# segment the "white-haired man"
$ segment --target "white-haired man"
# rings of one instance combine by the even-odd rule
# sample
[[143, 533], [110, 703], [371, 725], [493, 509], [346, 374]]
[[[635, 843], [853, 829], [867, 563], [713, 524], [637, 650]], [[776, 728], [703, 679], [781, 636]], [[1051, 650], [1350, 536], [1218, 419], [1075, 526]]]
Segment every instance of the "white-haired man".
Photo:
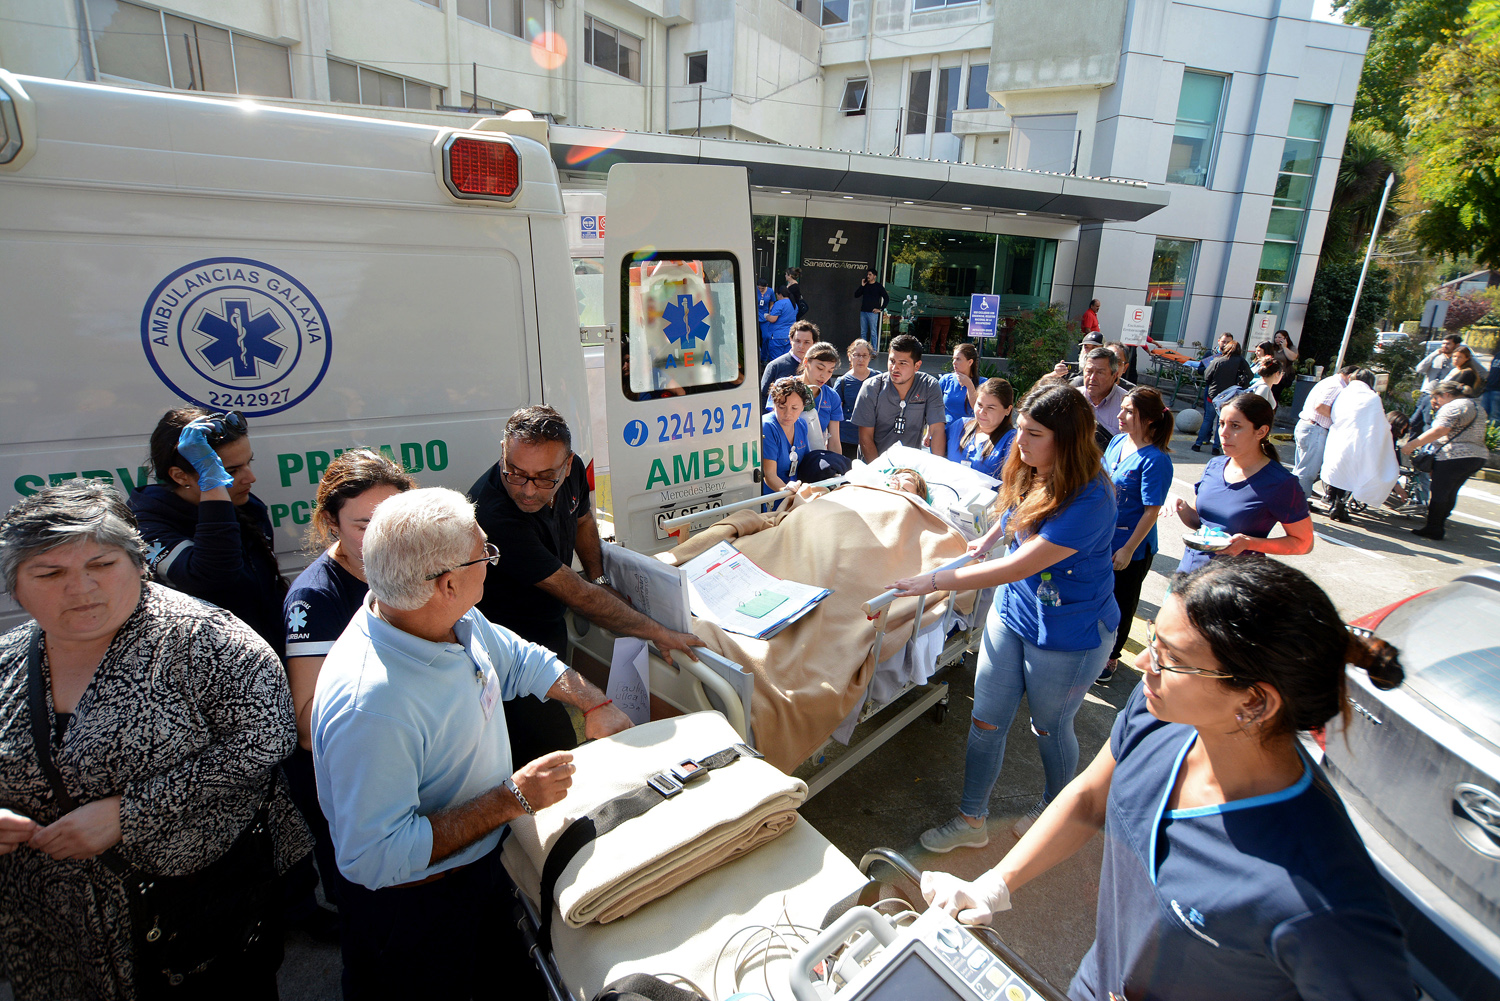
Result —
[[519, 973], [505, 965], [525, 960], [514, 929], [504, 919], [506, 882], [497, 849], [508, 821], [564, 798], [574, 769], [571, 752], [554, 752], [514, 769], [502, 700], [526, 694], [555, 699], [583, 709], [588, 738], [607, 736], [631, 725], [598, 689], [561, 664], [551, 652], [490, 623], [475, 609], [489, 566], [499, 557], [475, 522], [473, 504], [454, 490], [435, 488], [409, 491], [381, 502], [369, 524], [362, 549], [370, 595], [327, 656], [320, 673], [312, 713], [312, 736], [319, 800], [329, 822], [340, 871], [355, 885], [340, 900], [345, 999], [409, 996], [472, 998]]

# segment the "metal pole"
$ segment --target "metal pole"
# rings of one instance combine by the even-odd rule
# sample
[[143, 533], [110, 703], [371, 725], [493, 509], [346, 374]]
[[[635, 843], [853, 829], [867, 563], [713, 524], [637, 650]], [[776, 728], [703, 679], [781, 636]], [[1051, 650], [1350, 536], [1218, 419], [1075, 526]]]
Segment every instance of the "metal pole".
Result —
[[1355, 293], [1346, 324], [1334, 371], [1336, 373], [1342, 368], [1350, 339], [1363, 286], [1370, 264], [1388, 198], [1396, 175], [1392, 172], [1388, 175], [1360, 274]]

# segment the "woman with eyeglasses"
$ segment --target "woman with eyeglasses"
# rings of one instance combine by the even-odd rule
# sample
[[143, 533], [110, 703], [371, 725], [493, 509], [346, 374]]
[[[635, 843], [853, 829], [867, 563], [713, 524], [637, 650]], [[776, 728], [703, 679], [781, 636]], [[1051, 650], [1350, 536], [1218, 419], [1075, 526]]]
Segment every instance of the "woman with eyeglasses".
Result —
[[282, 605], [287, 588], [273, 549], [273, 530], [266, 504], [250, 492], [257, 479], [251, 468], [254, 456], [247, 423], [239, 412], [216, 413], [191, 405], [166, 412], [150, 437], [150, 463], [156, 482], [136, 489], [127, 500], [148, 546], [148, 560], [158, 580], [234, 613], [266, 641], [284, 661], [286, 652]]
[[337, 907], [344, 881], [337, 867], [331, 836], [316, 791], [310, 730], [312, 703], [320, 670], [328, 652], [361, 606], [368, 591], [363, 564], [363, 536], [378, 503], [415, 487], [417, 482], [400, 466], [369, 449], [352, 449], [335, 458], [321, 476], [306, 537], [307, 544], [320, 554], [293, 582], [283, 602], [287, 673], [295, 712], [298, 747], [284, 765], [293, 797], [313, 833], [315, 856], [326, 898]]
[[1104, 829], [1095, 940], [1067, 990], [1073, 1001], [1107, 1001], [1114, 998], [1189, 999], [1407, 999], [1413, 996], [1402, 934], [1375, 868], [1328, 778], [1305, 752], [1298, 736], [1349, 710], [1345, 695], [1345, 662], [1363, 669], [1382, 690], [1400, 685], [1404, 673], [1392, 647], [1348, 630], [1327, 595], [1304, 574], [1274, 559], [1221, 559], [1176, 578], [1135, 664], [1146, 676], [1117, 717], [1109, 742], [996, 867], [969, 882], [939, 871], [923, 873], [925, 899], [967, 923], [988, 924], [1019, 888], [1070, 857]]

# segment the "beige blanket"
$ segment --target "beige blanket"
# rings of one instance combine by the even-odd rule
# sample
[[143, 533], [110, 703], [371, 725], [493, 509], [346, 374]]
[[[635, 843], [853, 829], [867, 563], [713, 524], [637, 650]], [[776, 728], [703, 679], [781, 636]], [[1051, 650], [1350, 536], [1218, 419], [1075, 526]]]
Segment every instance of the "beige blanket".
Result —
[[[819, 499], [794, 506], [789, 513], [737, 512], [667, 554], [680, 565], [719, 541], [729, 540], [769, 574], [834, 590], [815, 610], [767, 641], [726, 632], [710, 622], [695, 620], [694, 631], [715, 651], [751, 670], [756, 678], [751, 717], [758, 749], [776, 766], [790, 773], [825, 741], [863, 698], [876, 665], [873, 648], [877, 628], [860, 607], [897, 579], [934, 568], [967, 552], [965, 537], [912, 495], [876, 487], [847, 485]], [[910, 638], [918, 599], [908, 598], [892, 603], [882, 657], [892, 655]], [[941, 602], [947, 591], [929, 597], [923, 625], [934, 623], [942, 615]]]
[[[743, 758], [690, 782], [683, 792], [609, 831], [583, 848], [565, 868], [557, 883], [555, 896], [562, 919], [571, 926], [614, 921], [708, 871], [786, 832], [797, 820], [796, 808], [806, 798], [807, 786], [760, 760]], [[648, 777], [688, 758], [701, 759], [734, 745], [740, 739], [721, 714], [705, 712], [652, 722], [579, 747], [573, 753], [577, 769], [568, 795], [559, 803], [514, 821], [507, 847], [525, 855], [528, 867], [512, 867], [513, 876], [529, 895], [539, 900], [539, 876], [549, 851], [572, 821], [613, 798], [640, 788]]]

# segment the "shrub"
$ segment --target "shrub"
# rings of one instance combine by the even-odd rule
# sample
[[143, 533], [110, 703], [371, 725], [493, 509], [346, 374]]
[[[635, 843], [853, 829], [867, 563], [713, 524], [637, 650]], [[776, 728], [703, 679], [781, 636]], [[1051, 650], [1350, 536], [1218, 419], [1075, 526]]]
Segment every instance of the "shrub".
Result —
[[1081, 328], [1068, 321], [1063, 306], [1052, 304], [1033, 311], [1022, 314], [1013, 328], [1013, 344], [1009, 361], [1009, 379], [1018, 394], [1024, 393], [1035, 381], [1048, 374], [1059, 360], [1063, 360], [1071, 344], [1081, 339]]

